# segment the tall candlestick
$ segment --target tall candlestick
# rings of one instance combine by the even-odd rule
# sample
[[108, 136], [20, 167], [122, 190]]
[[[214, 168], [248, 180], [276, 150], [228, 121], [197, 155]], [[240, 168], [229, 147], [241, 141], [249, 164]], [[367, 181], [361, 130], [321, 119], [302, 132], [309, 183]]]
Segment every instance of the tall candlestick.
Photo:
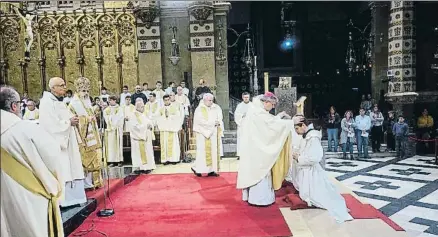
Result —
[[265, 93], [268, 92], [269, 92], [269, 74], [270, 73], [266, 72], [264, 74], [264, 81]]

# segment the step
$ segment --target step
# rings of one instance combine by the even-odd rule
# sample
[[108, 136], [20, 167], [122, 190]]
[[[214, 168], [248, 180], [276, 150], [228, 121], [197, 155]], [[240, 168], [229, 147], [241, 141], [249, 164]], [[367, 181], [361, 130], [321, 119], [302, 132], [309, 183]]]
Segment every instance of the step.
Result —
[[[395, 152], [386, 152], [374, 153], [370, 152], [368, 154], [370, 158], [380, 158], [389, 157], [393, 157], [395, 156]], [[343, 153], [341, 152], [326, 152], [325, 151], [324, 156], [326, 159], [335, 158], [343, 158]], [[358, 155], [358, 152], [353, 152], [353, 155], [356, 159]], [[347, 155], [349, 158], [349, 154], [347, 151]]]

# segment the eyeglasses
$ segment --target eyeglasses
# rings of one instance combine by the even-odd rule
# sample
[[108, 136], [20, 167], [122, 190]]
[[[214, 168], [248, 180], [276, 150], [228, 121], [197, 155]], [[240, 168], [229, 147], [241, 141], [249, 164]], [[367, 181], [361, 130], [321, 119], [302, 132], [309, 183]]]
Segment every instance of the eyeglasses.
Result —
[[61, 84], [59, 85], [54, 85], [57, 87], [66, 87], [66, 84]]

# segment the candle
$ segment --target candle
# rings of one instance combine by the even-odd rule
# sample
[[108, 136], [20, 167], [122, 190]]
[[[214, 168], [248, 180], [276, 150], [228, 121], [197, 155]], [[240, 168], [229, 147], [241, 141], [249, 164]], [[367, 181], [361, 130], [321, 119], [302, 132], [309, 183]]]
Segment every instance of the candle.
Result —
[[264, 74], [264, 83], [265, 93], [268, 92], [269, 92], [269, 74], [270, 73], [266, 72]]

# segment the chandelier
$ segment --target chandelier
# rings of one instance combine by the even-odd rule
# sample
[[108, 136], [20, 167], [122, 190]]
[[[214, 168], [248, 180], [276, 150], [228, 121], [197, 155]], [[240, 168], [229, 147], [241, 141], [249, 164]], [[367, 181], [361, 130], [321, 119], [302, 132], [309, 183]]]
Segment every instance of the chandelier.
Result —
[[[372, 68], [373, 61], [372, 61], [374, 42], [375, 34], [371, 31], [367, 34], [368, 29], [372, 23], [370, 21], [363, 30], [354, 25], [353, 21], [351, 19], [347, 25], [349, 29], [348, 43], [345, 62], [347, 66], [347, 70], [350, 77], [355, 73], [365, 73]], [[353, 30], [358, 33], [359, 37], [356, 39], [354, 39]], [[380, 36], [380, 41], [383, 41], [383, 35]]]
[[258, 95], [258, 80], [257, 71], [258, 71], [255, 53], [253, 42], [254, 40], [250, 37], [252, 36], [251, 31], [250, 24], [248, 24], [247, 29], [239, 34], [235, 29], [229, 28], [227, 29], [234, 33], [237, 37], [233, 44], [227, 46], [230, 48], [235, 47], [238, 43], [239, 40], [242, 35], [246, 35], [245, 46], [242, 58], [241, 59], [242, 61], [245, 65], [248, 70], [250, 79], [249, 81], [250, 87], [252, 90], [254, 95]]

